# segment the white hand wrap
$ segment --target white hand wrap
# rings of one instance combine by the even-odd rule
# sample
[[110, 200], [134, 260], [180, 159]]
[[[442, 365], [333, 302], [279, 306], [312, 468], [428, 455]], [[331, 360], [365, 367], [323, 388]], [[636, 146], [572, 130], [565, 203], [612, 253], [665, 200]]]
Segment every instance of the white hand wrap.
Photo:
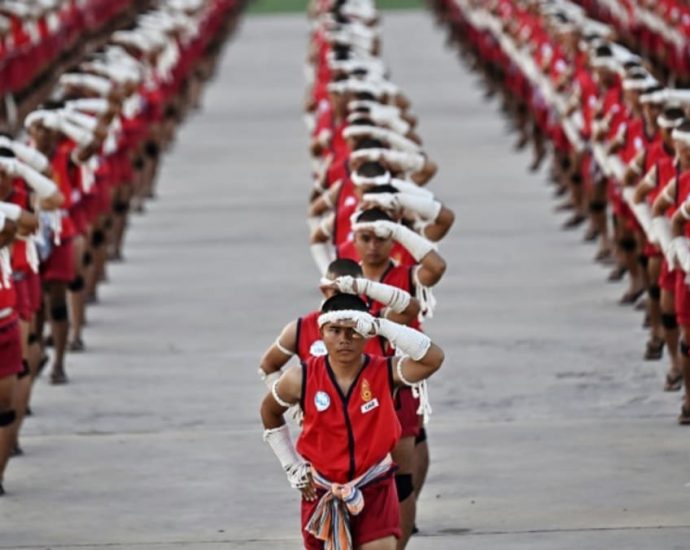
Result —
[[665, 216], [658, 216], [653, 218], [651, 224], [652, 232], [655, 238], [655, 242], [658, 243], [664, 254], [669, 267], [672, 269], [674, 256], [671, 245], [672, 236], [671, 235], [670, 220]]
[[415, 183], [407, 180], [392, 178], [390, 184], [401, 192], [423, 196], [429, 197], [433, 198], [433, 193], [426, 189], [421, 187]]
[[286, 473], [291, 486], [296, 489], [300, 489], [308, 487], [310, 467], [297, 452], [292, 442], [288, 426], [286, 424], [278, 428], [268, 429], [264, 431], [263, 438], [270, 446], [280, 463]]
[[0, 211], [6, 219], [16, 222], [20, 217], [22, 212], [22, 208], [16, 204], [5, 202], [0, 201]]
[[690, 240], [686, 237], [675, 237], [671, 242], [671, 246], [674, 255], [683, 271], [690, 274]]
[[411, 295], [407, 292], [394, 286], [369, 280], [365, 278], [354, 278], [349, 276], [335, 278], [335, 282], [341, 292], [351, 294], [363, 294], [376, 301], [388, 307], [396, 313], [401, 313], [406, 310], [410, 303]]
[[56, 184], [49, 178], [40, 173], [29, 166], [20, 162], [16, 162], [16, 174], [23, 179], [27, 184], [37, 195], [41, 199], [46, 198], [56, 193], [58, 189]]
[[416, 213], [424, 219], [434, 221], [437, 219], [442, 207], [441, 203], [435, 200], [431, 197], [426, 197], [419, 195], [407, 193], [399, 193], [397, 196], [398, 203], [404, 208]]
[[49, 161], [47, 157], [37, 150], [21, 142], [11, 140], [3, 136], [0, 136], [0, 146], [8, 147], [10, 149], [16, 154], [17, 159], [27, 164], [34, 169], [40, 172], [45, 171], [49, 166]]
[[412, 328], [384, 319], [376, 319], [377, 329], [377, 334], [387, 339], [399, 351], [416, 361], [421, 360], [427, 353], [431, 345], [431, 339], [426, 335]]

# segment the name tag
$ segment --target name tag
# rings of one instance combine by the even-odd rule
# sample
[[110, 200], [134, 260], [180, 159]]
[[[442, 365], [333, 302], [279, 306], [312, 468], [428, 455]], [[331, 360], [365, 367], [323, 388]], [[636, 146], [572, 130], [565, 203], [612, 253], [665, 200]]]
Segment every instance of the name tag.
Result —
[[364, 414], [378, 407], [379, 403], [377, 399], [376, 398], [366, 403], [361, 406], [361, 412]]

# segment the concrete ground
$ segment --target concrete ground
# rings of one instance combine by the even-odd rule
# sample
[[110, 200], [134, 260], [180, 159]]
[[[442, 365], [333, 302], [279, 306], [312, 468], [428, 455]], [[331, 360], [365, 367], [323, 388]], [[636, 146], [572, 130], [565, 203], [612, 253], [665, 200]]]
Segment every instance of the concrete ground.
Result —
[[[305, 202], [310, 184], [306, 133], [300, 117], [307, 23], [299, 16], [249, 18], [226, 54], [218, 79], [208, 88], [203, 111], [185, 125], [160, 177], [160, 195], [145, 216], [133, 219], [124, 264], [112, 266], [98, 306], [89, 310], [88, 353], [69, 358], [70, 386], [53, 388], [41, 379], [23, 441], [26, 455], [11, 462], [6, 481], [8, 495], [0, 500], [0, 548], [63, 549], [133, 548], [138, 550], [299, 549], [298, 495], [289, 489], [275, 457], [263, 443], [257, 411], [263, 388], [256, 375], [258, 358], [284, 323], [318, 304], [317, 275], [306, 245]], [[645, 338], [638, 314], [615, 304], [622, 289], [603, 282], [605, 273], [591, 263], [592, 249], [580, 243], [581, 235], [561, 233], [548, 188], [540, 178], [526, 175], [527, 156], [511, 154], [511, 142], [494, 105], [484, 105], [475, 77], [462, 68], [425, 12], [385, 15], [385, 54], [397, 81], [413, 100], [428, 150], [443, 168], [431, 186], [457, 213], [457, 225], [441, 247], [451, 266], [437, 294], [441, 304], [427, 331], [446, 349], [448, 361], [432, 385], [433, 418], [429, 430], [433, 463], [419, 512], [420, 534], [410, 549], [684, 549], [690, 547], [688, 433], [674, 424], [680, 396], [661, 393], [663, 366], [639, 360]]]

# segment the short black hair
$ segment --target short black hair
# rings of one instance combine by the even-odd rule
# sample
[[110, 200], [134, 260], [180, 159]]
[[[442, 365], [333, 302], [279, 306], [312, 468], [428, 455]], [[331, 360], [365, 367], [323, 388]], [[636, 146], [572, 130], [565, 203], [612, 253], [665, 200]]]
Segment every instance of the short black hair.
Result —
[[680, 132], [690, 132], [690, 120], [685, 119], [676, 129]]
[[349, 122], [348, 121], [348, 126], [374, 126], [374, 121], [363, 114], [355, 119]]
[[359, 150], [377, 148], [384, 148], [384, 143], [381, 141], [376, 139], [365, 137], [364, 139], [358, 140], [354, 147], [354, 150]]
[[376, 101], [376, 99], [375, 95], [370, 92], [362, 91], [357, 93], [356, 93], [355, 97], [359, 100], [372, 101]]
[[398, 189], [392, 185], [388, 184], [383, 185], [378, 185], [366, 191], [367, 194], [392, 193], [399, 193]]
[[11, 149], [7, 147], [0, 147], [0, 157], [5, 158], [14, 158], [15, 154], [12, 149]]
[[364, 177], [376, 177], [384, 175], [386, 173], [386, 169], [380, 162], [376, 161], [367, 161], [358, 167], [356, 171], [357, 175]]
[[40, 106], [40, 109], [47, 110], [56, 110], [61, 109], [65, 107], [65, 105], [64, 101], [53, 100], [49, 100], [45, 102]]
[[373, 222], [382, 220], [389, 221], [393, 221], [391, 217], [383, 210], [379, 208], [373, 208], [362, 211], [356, 218], [356, 222]]
[[326, 300], [322, 305], [321, 310], [322, 314], [333, 311], [350, 310], [355, 310], [357, 311], [370, 312], [366, 304], [360, 297], [350, 294], [337, 294]]
[[663, 117], [670, 120], [674, 120], [681, 119], [685, 117], [685, 113], [683, 109], [679, 107], [667, 107], [663, 112]]
[[613, 52], [610, 46], [606, 44], [602, 45], [601, 45], [596, 48], [594, 53], [595, 57], [611, 57], [613, 56]]
[[346, 258], [340, 258], [331, 262], [328, 267], [327, 272], [339, 277], [344, 276], [360, 277], [363, 275], [361, 266], [353, 260]]

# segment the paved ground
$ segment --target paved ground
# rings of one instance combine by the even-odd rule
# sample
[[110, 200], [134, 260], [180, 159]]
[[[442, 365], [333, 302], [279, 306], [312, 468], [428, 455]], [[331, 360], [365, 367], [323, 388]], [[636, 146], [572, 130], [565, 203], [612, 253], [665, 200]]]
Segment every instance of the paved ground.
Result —
[[[317, 303], [316, 274], [306, 246], [305, 200], [309, 183], [305, 133], [300, 116], [306, 24], [300, 17], [250, 18], [226, 54], [220, 78], [208, 89], [204, 111], [187, 124], [161, 176], [160, 197], [145, 216], [135, 219], [126, 251], [127, 263], [113, 267], [100, 304], [89, 312], [88, 353], [71, 360], [72, 385], [55, 389], [40, 383], [24, 443], [27, 455], [11, 463], [6, 484], [10, 494], [0, 502], [0, 548], [283, 549], [298, 549], [297, 496], [289, 490], [275, 459], [261, 440], [257, 411], [262, 388], [256, 377], [257, 359], [282, 324]], [[511, 141], [493, 107], [482, 104], [475, 79], [461, 68], [424, 12], [386, 15], [384, 49], [397, 79], [413, 100], [429, 150], [443, 168], [432, 187], [458, 212], [458, 224], [442, 246], [451, 268], [439, 292], [440, 308], [428, 331], [447, 349], [448, 362], [431, 389], [435, 413], [429, 432], [434, 462], [418, 520], [423, 533], [410, 549], [687, 549], [690, 534], [687, 433], [674, 424], [680, 398], [660, 393], [662, 366], [639, 361], [644, 336], [637, 315], [614, 304], [622, 289], [603, 283], [604, 273], [590, 263], [593, 250], [580, 244], [578, 235], [560, 233], [546, 184], [526, 174], [527, 158], [510, 153]]]

